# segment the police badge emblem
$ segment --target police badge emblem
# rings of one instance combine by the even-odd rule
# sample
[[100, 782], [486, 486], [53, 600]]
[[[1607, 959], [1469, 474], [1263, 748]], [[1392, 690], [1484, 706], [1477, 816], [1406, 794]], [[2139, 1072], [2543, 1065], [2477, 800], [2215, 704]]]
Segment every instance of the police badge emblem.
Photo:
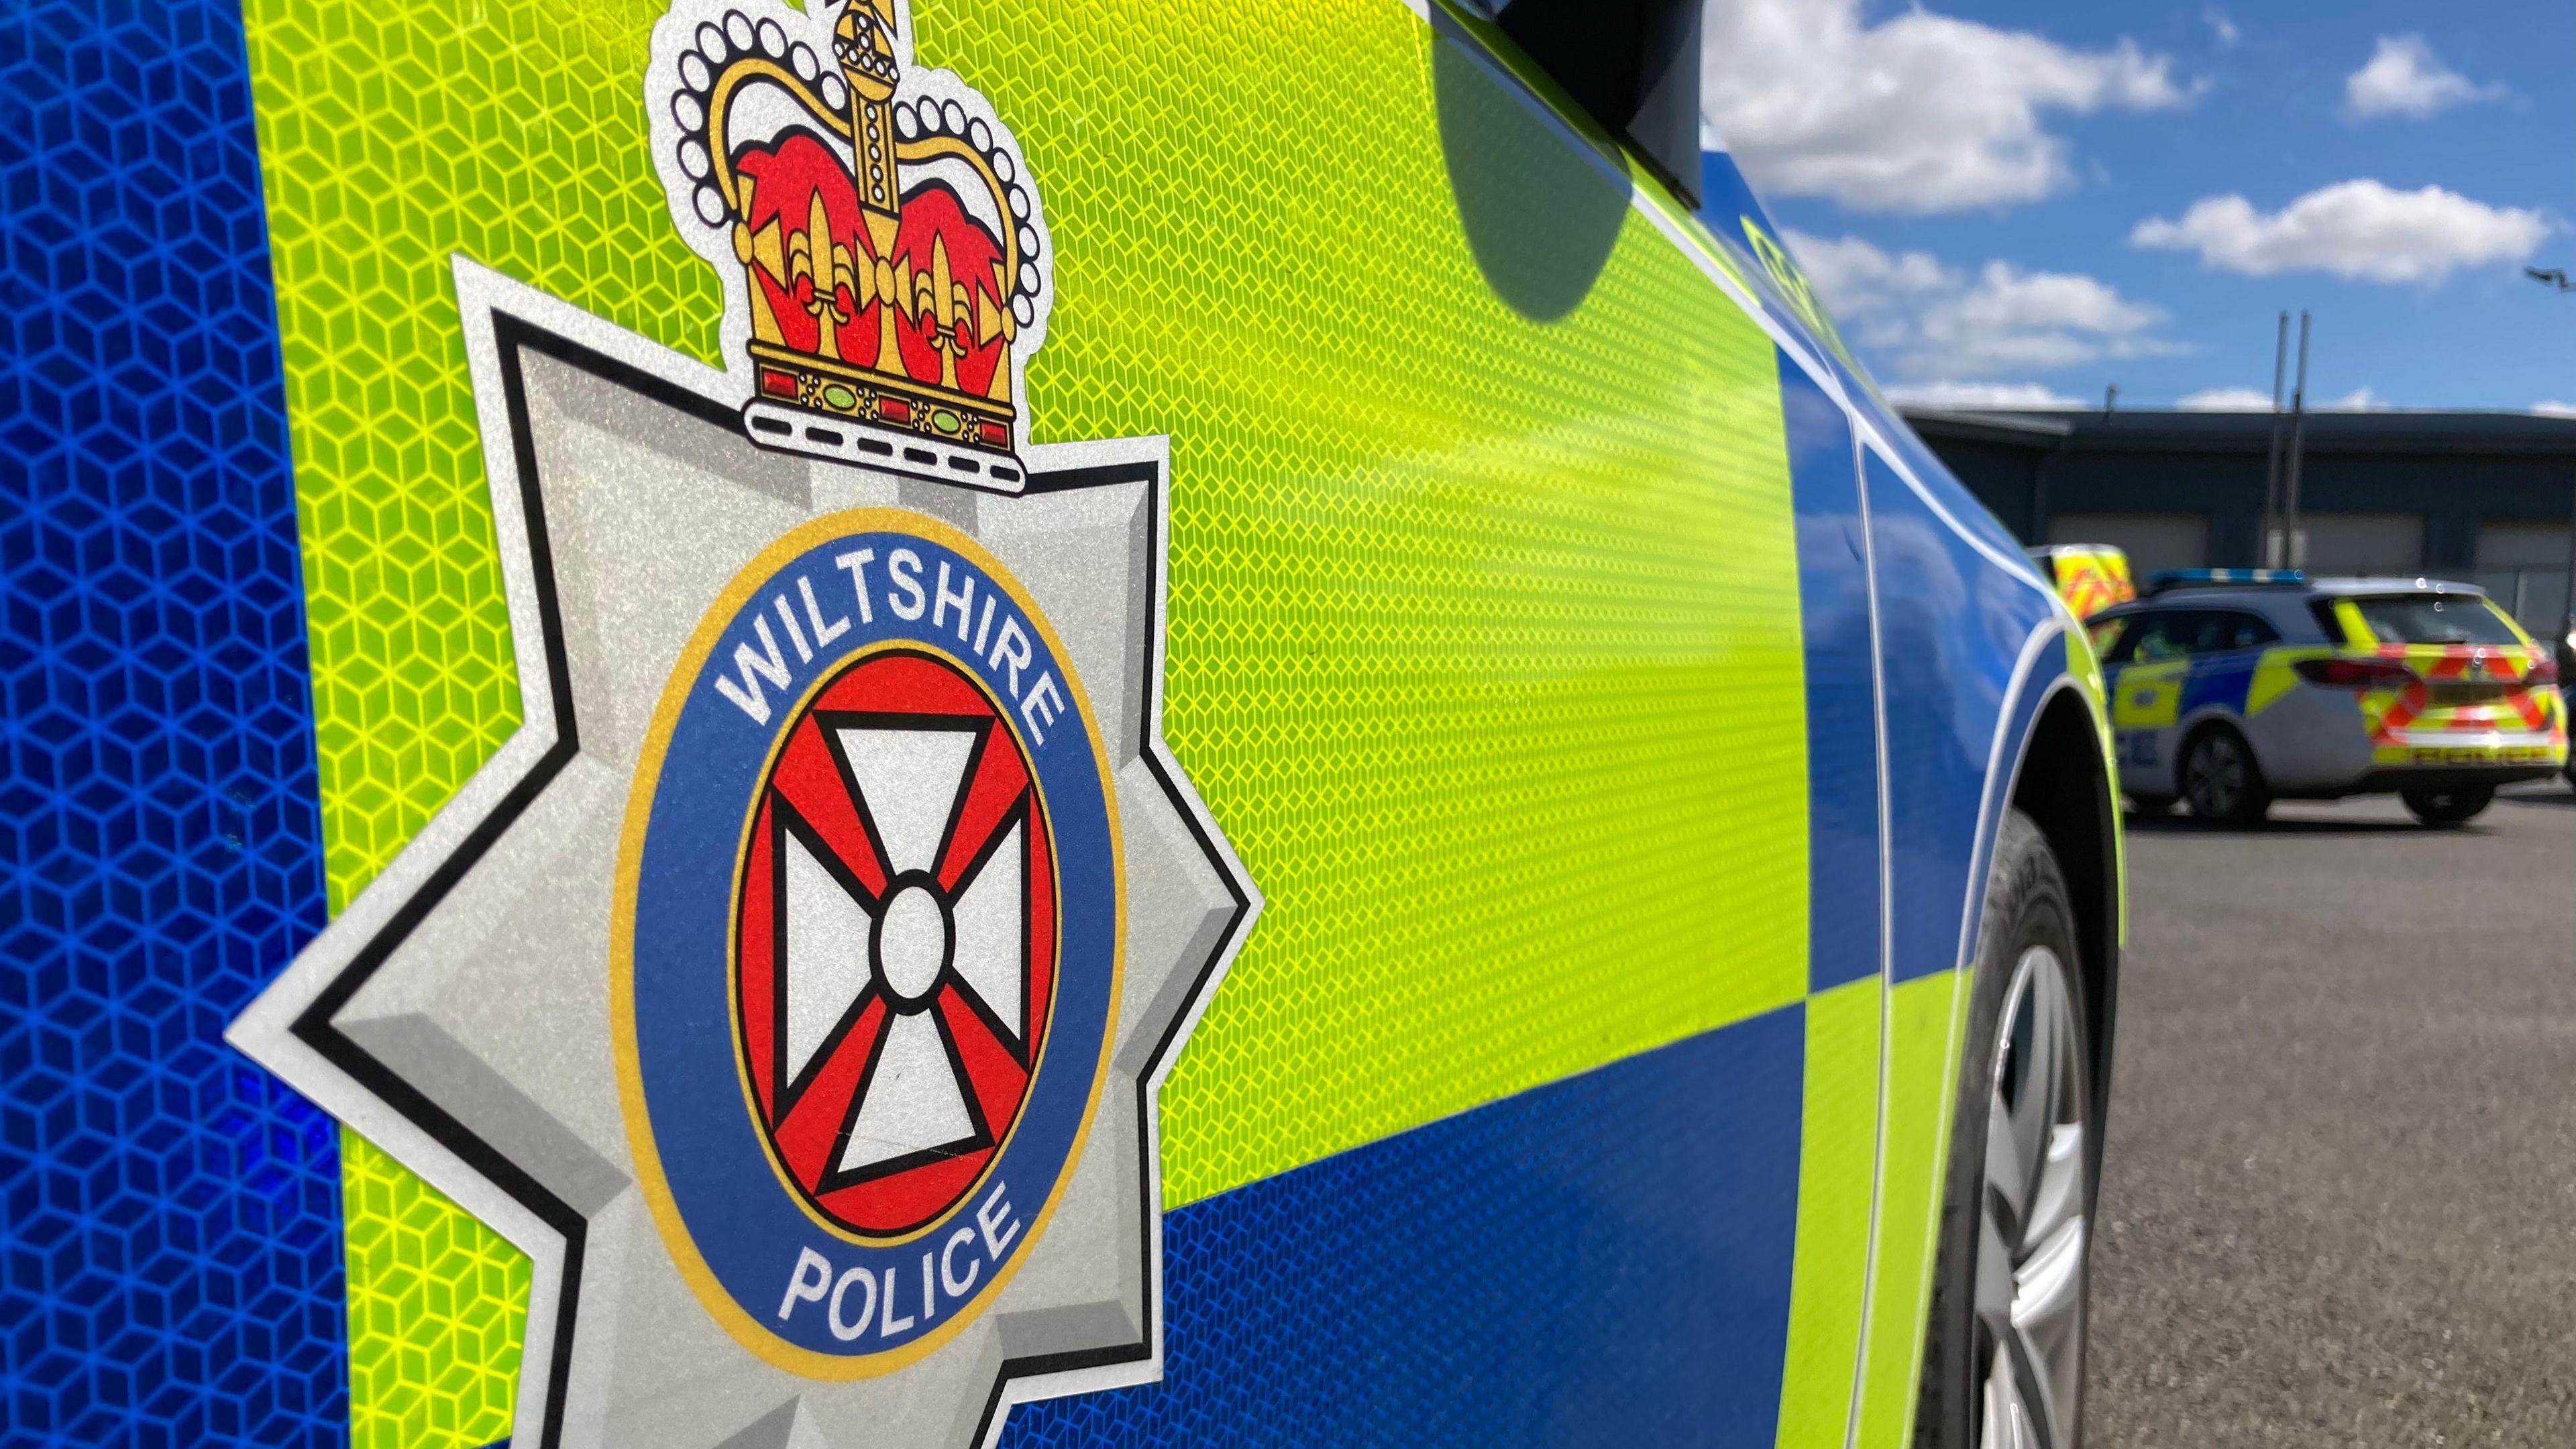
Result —
[[515, 1437], [528, 1444], [985, 1443], [1012, 1401], [1154, 1378], [1161, 1362], [1154, 1092], [1259, 902], [1159, 735], [1166, 452], [1161, 439], [1031, 445], [1022, 370], [1045, 332], [1052, 258], [1036, 186], [1009, 132], [960, 78], [910, 65], [910, 16], [893, 0], [798, 12], [774, 0], [679, 0], [656, 29], [645, 94], [674, 223], [726, 282], [719, 372], [459, 257], [453, 263], [524, 697], [521, 730], [233, 1026], [231, 1039], [529, 1251], [535, 1268]]

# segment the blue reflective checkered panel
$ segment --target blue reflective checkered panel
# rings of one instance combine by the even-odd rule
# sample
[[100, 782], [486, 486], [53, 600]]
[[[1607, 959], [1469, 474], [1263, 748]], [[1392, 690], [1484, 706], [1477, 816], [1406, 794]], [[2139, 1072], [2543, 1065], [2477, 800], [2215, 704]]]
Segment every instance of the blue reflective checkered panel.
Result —
[[1881, 968], [1881, 840], [1877, 688], [1866, 530], [1853, 428], [1841, 407], [1784, 352], [1779, 358], [1781, 397], [1797, 530], [1809, 788], [1810, 990], [1820, 991], [1878, 973]]
[[1606, 1448], [1772, 1446], [1780, 1394], [1795, 1227], [1804, 1007], [1791, 1007], [1562, 1080], [1177, 1210], [1166, 1217], [1166, 1363], [1163, 1383], [1019, 1406], [1004, 1431], [1007, 1449], [1069, 1449], [1073, 1446], [1602, 1446]]
[[[2019, 657], [2052, 612], [2049, 598], [2034, 582], [1999, 567], [1964, 537], [1932, 502], [1941, 490], [1910, 487], [1874, 448], [1863, 454], [1873, 556], [1880, 598], [1907, 604], [1882, 611], [1880, 649], [1887, 710], [1885, 775], [1889, 800], [1892, 976], [1902, 981], [1957, 967], [1974, 924], [1967, 915], [1982, 850], [1981, 811], [1999, 810], [2009, 771], [1992, 768]], [[2012, 699], [2018, 708], [2034, 708], [2033, 695], [2026, 690]]]
[[222, 1027], [321, 923], [324, 910], [293, 501], [240, 15], [221, 4], [15, 0], [0, 17], [0, 229], [0, 607], [0, 1076], [7, 1084], [0, 1124], [0, 1437], [13, 1445], [293, 1445], [346, 1439], [335, 1129], [323, 1116], [221, 1043]]

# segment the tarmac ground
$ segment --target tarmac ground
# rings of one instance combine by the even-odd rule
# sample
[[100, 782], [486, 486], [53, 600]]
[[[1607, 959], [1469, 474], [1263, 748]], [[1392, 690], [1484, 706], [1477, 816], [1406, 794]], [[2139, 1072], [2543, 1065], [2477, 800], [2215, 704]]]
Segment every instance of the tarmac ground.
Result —
[[2130, 942], [2123, 966], [2096, 1252], [2086, 1425], [2094, 1449], [2207, 1446], [2576, 1445], [2576, 794], [2555, 782], [2514, 789], [2464, 830], [2423, 830], [2392, 797], [2278, 806], [2269, 826], [2241, 832], [2200, 826], [2186, 816], [2129, 821]]

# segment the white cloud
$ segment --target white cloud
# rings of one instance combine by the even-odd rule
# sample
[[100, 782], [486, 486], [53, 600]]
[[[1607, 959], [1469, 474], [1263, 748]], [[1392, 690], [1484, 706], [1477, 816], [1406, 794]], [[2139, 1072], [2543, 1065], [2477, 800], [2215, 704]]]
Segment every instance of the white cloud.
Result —
[[2189, 394], [2180, 399], [2177, 405], [2181, 410], [2230, 412], [2243, 411], [2269, 411], [2274, 403], [2269, 393], [2250, 387], [2228, 386], [2203, 390]]
[[1910, 299], [1959, 287], [1959, 276], [1927, 252], [1912, 251], [1890, 254], [1861, 237], [1849, 235], [1836, 239], [1819, 237], [1792, 228], [1785, 230], [1788, 246], [1829, 311], [1842, 318], [1859, 320]]
[[2155, 110], [2185, 105], [2194, 93], [2173, 80], [2169, 59], [2147, 55], [2127, 40], [2107, 50], [2074, 50], [2030, 31], [2006, 30], [1908, 7], [1873, 25], [1863, 22], [1861, 0], [1708, 0], [1703, 57], [1703, 112], [1759, 189], [1776, 195], [1825, 195], [1855, 209], [1923, 214], [2030, 201], [2067, 189], [2076, 180], [2066, 140], [2045, 129], [2046, 115]]
[[2198, 252], [2205, 266], [2257, 276], [2296, 270], [2319, 270], [2345, 278], [2388, 282], [2439, 281], [2457, 267], [2526, 259], [2554, 227], [2539, 211], [2490, 206], [2434, 185], [2401, 192], [2372, 179], [2355, 179], [2313, 190], [2274, 213], [2259, 212], [2243, 195], [2208, 197], [2194, 203], [2178, 221], [2154, 217], [2136, 224], [2130, 239], [2134, 246]]
[[2553, 400], [2543, 400], [2533, 404], [2530, 411], [2536, 414], [2561, 417], [2576, 417], [2576, 403]]
[[[2228, 412], [2269, 411], [2273, 404], [2269, 394], [2250, 387], [2228, 386], [2204, 390], [2186, 395], [2176, 405], [2183, 410]], [[2311, 411], [2387, 411], [2393, 406], [2367, 385], [2336, 399], [2311, 401]]]
[[2345, 115], [2354, 120], [2393, 116], [2422, 119], [2458, 105], [2500, 98], [2506, 93], [2502, 84], [2478, 85], [2444, 64], [2421, 35], [2379, 36], [2371, 60], [2346, 78]]
[[2213, 5], [2204, 8], [2203, 17], [2221, 48], [2231, 48], [2237, 44], [2240, 38], [2240, 30], [2223, 11]]
[[2132, 357], [2173, 350], [2148, 334], [2166, 316], [2160, 309], [2125, 299], [2112, 287], [2084, 274], [2027, 272], [2003, 261], [1988, 261], [1972, 288], [1930, 304], [1920, 316], [1916, 371], [1934, 364], [1967, 373], [2066, 367], [2106, 357]]
[[1898, 374], [1915, 379], [1966, 379], [2075, 366], [2108, 357], [2158, 356], [2178, 349], [2154, 333], [2167, 317], [2161, 309], [2123, 297], [2116, 289], [2089, 275], [2025, 270], [2005, 261], [1990, 261], [1970, 276], [1921, 251], [1887, 252], [1859, 237], [1821, 238], [1791, 230], [1786, 241], [1830, 311], [1849, 324], [1856, 340], [1888, 359]]
[[1885, 389], [1889, 400], [1903, 405], [1925, 407], [1984, 408], [2074, 408], [2086, 405], [2082, 400], [2058, 393], [2042, 384], [1944, 381], [1893, 386]]

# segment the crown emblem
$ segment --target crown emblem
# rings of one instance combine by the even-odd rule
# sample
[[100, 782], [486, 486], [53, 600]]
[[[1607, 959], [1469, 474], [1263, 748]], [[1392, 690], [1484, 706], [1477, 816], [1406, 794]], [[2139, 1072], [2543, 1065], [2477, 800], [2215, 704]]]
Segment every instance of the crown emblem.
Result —
[[1021, 368], [1041, 338], [1050, 294], [1046, 233], [1035, 188], [1013, 140], [983, 97], [950, 73], [911, 68], [908, 8], [897, 0], [857, 0], [804, 15], [772, 0], [681, 4], [658, 24], [649, 79], [658, 160], [681, 233], [726, 278], [726, 364], [750, 383], [743, 421], [753, 443], [1014, 493], [1024, 486]]

